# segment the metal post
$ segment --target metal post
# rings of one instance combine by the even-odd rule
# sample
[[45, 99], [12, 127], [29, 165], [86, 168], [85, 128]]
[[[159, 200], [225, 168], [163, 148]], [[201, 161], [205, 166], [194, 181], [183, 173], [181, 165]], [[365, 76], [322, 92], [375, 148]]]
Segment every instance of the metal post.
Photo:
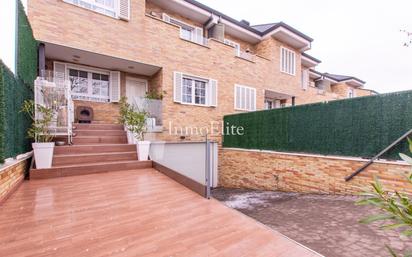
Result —
[[39, 60], [38, 58], [39, 72], [39, 76], [44, 78], [48, 75], [46, 74], [45, 61], [45, 47], [44, 43], [40, 43], [38, 49], [38, 54]]
[[206, 198], [209, 199], [210, 199], [211, 192], [210, 185], [210, 164], [210, 142], [208, 138], [208, 136], [206, 133], [206, 145], [205, 164], [205, 174], [206, 192]]

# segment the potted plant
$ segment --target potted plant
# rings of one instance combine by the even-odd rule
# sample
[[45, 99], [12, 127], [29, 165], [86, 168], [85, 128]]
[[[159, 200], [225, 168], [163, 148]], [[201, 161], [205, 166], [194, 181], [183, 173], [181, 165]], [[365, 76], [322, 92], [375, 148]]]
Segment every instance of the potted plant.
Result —
[[131, 132], [137, 142], [136, 141], [138, 156], [139, 160], [148, 160], [150, 145], [150, 141], [145, 141], [144, 138], [144, 134], [146, 131], [146, 127], [147, 113], [145, 112], [137, 111], [133, 109], [135, 108], [130, 107], [125, 118], [126, 118], [127, 129]]
[[119, 102], [119, 110], [120, 114], [119, 121], [124, 127], [124, 129], [126, 132], [128, 144], [134, 144], [134, 138], [132, 132], [128, 130], [127, 122], [127, 118], [128, 114], [132, 109], [131, 105], [127, 102], [127, 97], [122, 97]]
[[28, 137], [33, 139], [32, 147], [34, 151], [35, 162], [38, 169], [51, 168], [52, 164], [53, 155], [55, 143], [51, 142], [53, 138], [49, 131], [49, 127], [53, 117], [53, 110], [44, 106], [40, 105], [36, 105], [33, 100], [25, 100], [22, 106], [21, 111], [27, 113], [33, 121], [31, 128], [27, 130]]

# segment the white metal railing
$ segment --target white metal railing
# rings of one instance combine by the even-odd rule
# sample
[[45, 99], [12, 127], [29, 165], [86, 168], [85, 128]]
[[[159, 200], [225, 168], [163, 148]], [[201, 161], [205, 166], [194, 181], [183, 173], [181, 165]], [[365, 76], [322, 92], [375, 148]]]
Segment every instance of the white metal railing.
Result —
[[240, 51], [236, 51], [236, 56], [243, 59], [254, 62], [255, 60], [255, 55], [248, 52], [243, 51], [239, 50]]
[[208, 39], [204, 37], [201, 35], [194, 33], [195, 32], [190, 33], [186, 33], [186, 30], [185, 30], [181, 28], [180, 31], [180, 38], [185, 40], [193, 42], [201, 45], [206, 46], [208, 45]]
[[133, 103], [134, 107], [138, 109], [137, 110], [146, 112], [148, 113], [147, 126], [147, 132], [160, 132], [163, 130], [162, 107], [162, 100], [152, 99], [151, 99], [144, 97], [135, 97]]
[[[71, 96], [71, 91], [70, 82], [64, 78], [61, 74], [57, 74], [49, 71], [42, 71], [40, 76], [35, 81], [34, 99], [36, 105], [40, 105], [44, 107], [49, 108], [53, 111], [53, 115], [52, 120], [49, 126], [49, 132], [55, 136], [66, 136], [69, 144], [72, 142], [72, 125], [74, 121], [74, 105]], [[41, 119], [42, 113], [35, 112], [35, 119]]]

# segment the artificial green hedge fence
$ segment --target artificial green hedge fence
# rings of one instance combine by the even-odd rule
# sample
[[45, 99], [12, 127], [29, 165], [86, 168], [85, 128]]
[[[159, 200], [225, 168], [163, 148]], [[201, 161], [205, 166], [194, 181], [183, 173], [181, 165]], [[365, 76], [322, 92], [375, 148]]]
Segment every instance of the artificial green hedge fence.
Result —
[[38, 58], [37, 54], [38, 44], [33, 35], [32, 30], [22, 4], [18, 0], [18, 29], [17, 52], [17, 71], [15, 76], [4, 63], [0, 61], [0, 163], [3, 163], [5, 159], [13, 157], [31, 150], [30, 141], [26, 135], [27, 130], [31, 123], [30, 119], [25, 114], [20, 113], [20, 109], [25, 99], [33, 99], [33, 87], [34, 81], [37, 76], [37, 62]]
[[[223, 142], [224, 147], [304, 153], [361, 157], [369, 158], [374, 156], [412, 128], [412, 91], [400, 92], [313, 104], [263, 111], [230, 115], [224, 117], [225, 124], [244, 127], [244, 135], [224, 135]], [[399, 159], [398, 152], [407, 152], [407, 144], [405, 140], [382, 157], [388, 159]]]

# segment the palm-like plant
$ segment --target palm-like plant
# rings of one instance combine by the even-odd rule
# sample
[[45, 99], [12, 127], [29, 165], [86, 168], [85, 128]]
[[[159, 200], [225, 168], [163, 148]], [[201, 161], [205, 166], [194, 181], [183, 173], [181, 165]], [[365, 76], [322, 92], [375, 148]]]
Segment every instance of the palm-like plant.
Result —
[[[363, 219], [359, 222], [366, 224], [378, 221], [386, 221], [386, 223], [380, 227], [383, 229], [399, 229], [402, 235], [408, 237], [412, 237], [412, 199], [405, 195], [396, 191], [394, 192], [390, 192], [385, 190], [377, 177], [376, 176], [373, 184], [372, 182], [373, 191], [361, 193], [364, 199], [357, 201], [357, 205], [370, 205], [381, 210], [381, 213]], [[412, 158], [405, 154], [400, 153], [401, 158], [408, 163], [412, 165]], [[399, 256], [388, 246], [386, 246], [393, 257]], [[408, 138], [410, 152], [412, 153], [412, 140]], [[408, 182], [412, 184], [412, 174], [406, 178]], [[403, 255], [406, 257], [412, 256], [411, 254], [407, 254]]]
[[[28, 137], [33, 139], [36, 143], [42, 143], [51, 142], [54, 136], [50, 134], [49, 127], [51, 122], [53, 118], [53, 110], [44, 106], [37, 104], [35, 104], [33, 100], [25, 100], [21, 108], [21, 112], [28, 114], [32, 120], [32, 126], [27, 130]], [[36, 117], [36, 112], [38, 113], [38, 117]]]

